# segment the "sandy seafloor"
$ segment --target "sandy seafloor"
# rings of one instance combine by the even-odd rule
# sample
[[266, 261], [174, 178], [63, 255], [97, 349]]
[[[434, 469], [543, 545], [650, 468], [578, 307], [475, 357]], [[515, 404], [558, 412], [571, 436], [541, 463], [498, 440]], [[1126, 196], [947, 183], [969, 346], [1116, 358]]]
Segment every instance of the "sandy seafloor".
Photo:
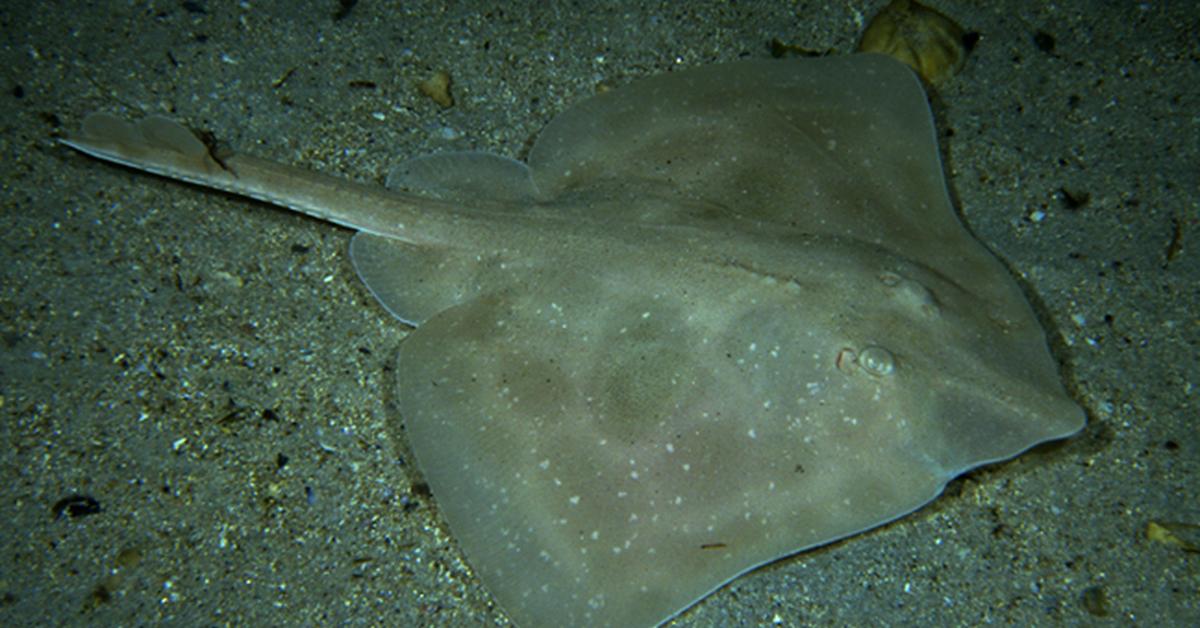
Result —
[[[252, 153], [373, 182], [405, 156], [470, 147], [520, 157], [552, 115], [606, 84], [717, 61], [766, 56], [772, 37], [817, 50], [847, 52], [879, 2], [528, 3], [490, 10], [470, 4], [362, 1], [342, 20], [332, 19], [338, 2], [36, 2], [0, 8], [4, 78], [0, 381], [0, 625], [506, 625], [508, 621], [467, 565], [429, 496], [419, 493], [393, 402], [393, 355], [407, 332], [379, 307], [354, 275], [346, 250], [351, 232], [249, 201], [199, 190], [89, 160], [55, 143], [89, 112], [168, 113]], [[1200, 146], [1200, 16], [1190, 2], [985, 2], [942, 0], [932, 3], [983, 36], [965, 68], [934, 99], [953, 189], [968, 226], [1019, 275], [1043, 315], [1072, 393], [1088, 411], [1090, 424], [1079, 437], [956, 480], [944, 496], [915, 514], [866, 534], [784, 560], [735, 580], [678, 617], [672, 625], [1200, 625], [1200, 556], [1144, 537], [1149, 521], [1200, 524], [1200, 440], [1196, 410], [1200, 327], [1198, 150]], [[437, 68], [451, 72], [456, 105], [444, 111], [411, 86]], [[54, 510], [70, 496], [94, 497], [101, 511], [87, 516], [85, 504]]]

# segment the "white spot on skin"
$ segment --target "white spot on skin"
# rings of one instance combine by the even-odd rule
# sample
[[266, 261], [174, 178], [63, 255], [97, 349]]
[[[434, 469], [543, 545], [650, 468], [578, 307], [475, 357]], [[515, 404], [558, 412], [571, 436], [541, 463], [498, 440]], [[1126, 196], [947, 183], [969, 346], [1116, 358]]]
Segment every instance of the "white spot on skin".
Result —
[[576, 495], [572, 496], [568, 499], [568, 500], [571, 505], [578, 505], [580, 502], [580, 496]]
[[549, 459], [545, 459], [540, 462], [538, 466], [543, 470], [547, 470], [549, 468], [550, 464], [550, 463]]
[[667, 453], [674, 453], [675, 449], [673, 444], [668, 442], [665, 446]]
[[751, 428], [747, 432], [748, 437], [752, 439], [756, 439], [757, 435], [755, 429]]

